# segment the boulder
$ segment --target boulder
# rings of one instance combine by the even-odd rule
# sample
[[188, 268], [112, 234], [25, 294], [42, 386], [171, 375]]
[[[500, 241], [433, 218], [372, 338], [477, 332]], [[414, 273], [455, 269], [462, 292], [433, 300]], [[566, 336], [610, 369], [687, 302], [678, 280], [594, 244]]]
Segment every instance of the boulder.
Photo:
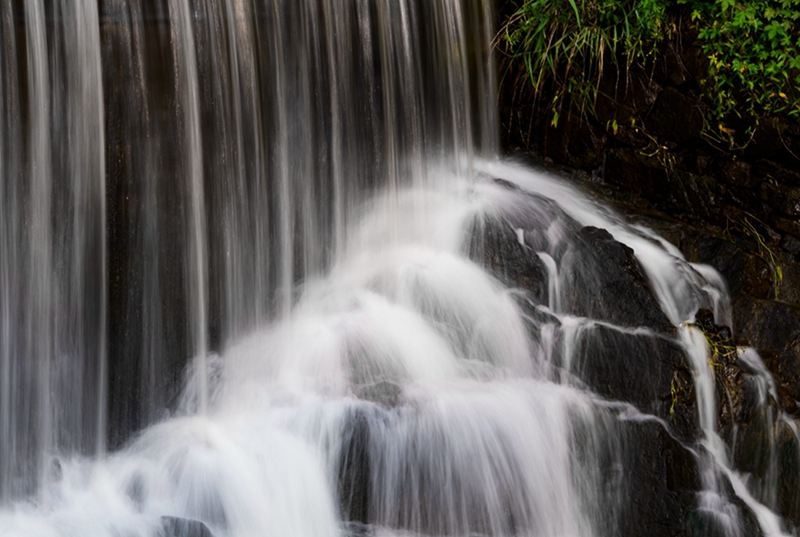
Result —
[[800, 327], [800, 312], [789, 305], [772, 300], [761, 300], [745, 295], [740, 295], [734, 302], [734, 322], [737, 328], [738, 343], [751, 345], [756, 348], [776, 382], [780, 408], [790, 412], [797, 412], [800, 398]]
[[618, 535], [628, 536], [669, 537], [690, 535], [689, 518], [697, 501], [696, 496], [701, 487], [697, 464], [694, 455], [667, 432], [661, 424], [655, 421], [623, 421], [623, 468], [626, 491], [625, 509], [620, 517]]
[[368, 524], [370, 489], [371, 480], [370, 476], [371, 466], [369, 454], [370, 434], [369, 420], [365, 410], [359, 407], [353, 407], [349, 412], [342, 430], [343, 434], [339, 457], [337, 480], [340, 515], [343, 521], [364, 524]]
[[373, 537], [375, 534], [373, 527], [369, 525], [353, 522], [347, 522], [342, 525], [342, 537]]
[[[738, 426], [736, 436], [731, 441], [733, 463], [737, 471], [745, 472], [749, 475], [748, 484], [755, 497], [772, 508], [771, 501], [766, 501], [774, 491], [768, 490], [774, 488], [778, 461], [774, 459], [774, 434], [776, 427], [777, 410], [768, 404], [763, 406], [751, 399], [747, 408], [749, 421]], [[753, 384], [755, 379], [751, 378], [749, 384]]]
[[760, 257], [744, 244], [735, 241], [730, 237], [710, 229], [707, 231], [697, 229], [693, 230], [685, 230], [680, 243], [680, 247], [688, 261], [712, 265], [725, 278], [731, 297], [744, 293], [760, 298], [766, 298], [770, 296], [773, 283], [773, 272], [770, 266]]
[[777, 511], [796, 528], [800, 526], [800, 438], [798, 438], [799, 423], [795, 421], [791, 427], [788, 422], [780, 421], [778, 429], [777, 440], [778, 474], [778, 500]]
[[[597, 325], [582, 329], [573, 343], [574, 352], [571, 361], [570, 371], [600, 395], [615, 400], [628, 402], [645, 413], [657, 416], [670, 424], [675, 434], [682, 442], [693, 443], [698, 437], [698, 421], [692, 372], [682, 347], [669, 339], [659, 336], [635, 335], [601, 325]], [[635, 379], [647, 379], [646, 382]]]
[[546, 303], [548, 292], [548, 277], [545, 265], [534, 250], [520, 243], [517, 233], [509, 222], [499, 218], [486, 218], [482, 222], [474, 224], [470, 236], [469, 255], [471, 259], [483, 265], [506, 286], [525, 289], [535, 303]]
[[379, 382], [358, 386], [355, 391], [355, 395], [360, 399], [373, 402], [385, 408], [393, 408], [398, 406], [402, 394], [402, 390], [401, 386], [395, 383], [387, 381], [379, 381]]
[[784, 408], [793, 412], [796, 412], [800, 403], [800, 332], [797, 336], [788, 343], [777, 357], [773, 363], [773, 375], [778, 386], [779, 392]]
[[562, 305], [565, 311], [574, 315], [602, 320], [624, 327], [646, 327], [663, 334], [675, 334], [675, 328], [667, 318], [653, 294], [633, 252], [629, 247], [615, 240], [607, 230], [584, 226], [578, 233], [561, 262]]
[[504, 209], [505, 213], [481, 215], [470, 224], [468, 250], [470, 259], [486, 267], [491, 273], [508, 287], [525, 289], [534, 303], [546, 304], [548, 297], [548, 271], [538, 252], [546, 252], [558, 262], [569, 246], [567, 238], [580, 228], [579, 224], [565, 213], [554, 201], [538, 195], [525, 192], [512, 184], [500, 179], [495, 179], [496, 184], [514, 191], [520, 200], [520, 204]]
[[167, 516], [161, 517], [161, 526], [157, 534], [158, 537], [214, 537], [214, 535], [204, 523], [198, 520]]

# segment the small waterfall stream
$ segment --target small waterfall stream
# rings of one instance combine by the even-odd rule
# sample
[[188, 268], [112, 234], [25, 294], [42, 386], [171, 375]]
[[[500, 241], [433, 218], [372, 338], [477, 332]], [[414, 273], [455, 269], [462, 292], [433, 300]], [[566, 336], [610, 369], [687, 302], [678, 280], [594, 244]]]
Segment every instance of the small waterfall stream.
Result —
[[[632, 226], [560, 179], [498, 158], [492, 53], [493, 5], [489, 0], [117, 0], [87, 1], [0, 0], [0, 447], [0, 531], [3, 535], [90, 536], [591, 536], [639, 535], [667, 526], [672, 535], [782, 535], [792, 530], [776, 513], [775, 434], [767, 435], [772, 467], [757, 483], [735, 467], [717, 428], [717, 390], [704, 333], [694, 324], [698, 310], [710, 310], [717, 325], [731, 326], [731, 307], [724, 281], [712, 268], [690, 264], [677, 249], [648, 229]], [[754, 349], [739, 349], [739, 359], [753, 372], [767, 429], [778, 419], [770, 405], [771, 378]]]

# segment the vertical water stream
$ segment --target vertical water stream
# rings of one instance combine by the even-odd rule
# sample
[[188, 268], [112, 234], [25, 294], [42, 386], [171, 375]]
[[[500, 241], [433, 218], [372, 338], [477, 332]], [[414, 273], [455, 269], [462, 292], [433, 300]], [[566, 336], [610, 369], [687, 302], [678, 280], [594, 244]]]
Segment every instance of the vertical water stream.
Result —
[[0, 196], [0, 271], [2, 282], [0, 289], [0, 369], [2, 373], [0, 403], [0, 496], [4, 501], [47, 485], [52, 474], [50, 457], [53, 452], [102, 454], [105, 445], [106, 311], [106, 258], [104, 137], [99, 30], [97, 5], [34, 1], [21, 4], [3, 2], [0, 20], [4, 50], [2, 58], [2, 125], [0, 155], [3, 177]]

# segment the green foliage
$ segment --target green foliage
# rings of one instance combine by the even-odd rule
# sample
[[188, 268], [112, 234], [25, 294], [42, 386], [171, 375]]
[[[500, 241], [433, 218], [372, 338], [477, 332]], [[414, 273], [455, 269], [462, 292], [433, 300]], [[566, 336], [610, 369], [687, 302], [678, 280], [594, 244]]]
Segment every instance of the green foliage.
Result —
[[[800, 0], [678, 0], [678, 4], [687, 4], [692, 11], [691, 18], [698, 27], [702, 49], [709, 61], [708, 77], [701, 83], [715, 119], [721, 120], [732, 114], [758, 117], [784, 113], [796, 116], [800, 115], [800, 6]], [[725, 127], [720, 124], [720, 130], [724, 133]]]
[[570, 94], [572, 102], [584, 108], [593, 106], [599, 80], [606, 62], [616, 63], [619, 57], [624, 57], [628, 63], [646, 58], [654, 52], [658, 40], [665, 36], [666, 0], [520, 0], [516, 11], [504, 28], [501, 37], [511, 55], [522, 59], [535, 91], [539, 92], [545, 83], [552, 82], [555, 89], [552, 124], [557, 127], [559, 109], [565, 93]]
[[733, 362], [737, 356], [738, 348], [730, 338], [722, 338], [719, 333], [707, 330], [700, 322], [690, 324], [701, 331], [706, 340], [709, 352], [707, 359], [709, 368], [713, 370]]
[[547, 83], [552, 89], [552, 125], [557, 126], [562, 103], [568, 100], [583, 110], [592, 109], [603, 68], [620, 60], [627, 62], [644, 61], [656, 52], [659, 41], [671, 35], [674, 27], [669, 21], [667, 9], [682, 6], [689, 9], [693, 23], [699, 31], [699, 43], [708, 61], [708, 74], [701, 82], [704, 97], [711, 110], [706, 134], [733, 143], [733, 130], [725, 126], [725, 119], [734, 115], [758, 118], [778, 114], [800, 117], [800, 0], [516, 0], [516, 10], [501, 32], [500, 38], [511, 57], [522, 59], [535, 92], [539, 96]]

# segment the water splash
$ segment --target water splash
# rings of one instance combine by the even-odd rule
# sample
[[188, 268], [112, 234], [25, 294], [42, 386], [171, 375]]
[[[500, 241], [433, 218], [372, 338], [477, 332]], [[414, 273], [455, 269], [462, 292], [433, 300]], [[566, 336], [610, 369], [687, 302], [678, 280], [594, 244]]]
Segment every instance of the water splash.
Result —
[[[703, 339], [688, 325], [699, 308], [713, 309], [717, 324], [730, 324], [730, 304], [724, 282], [712, 268], [688, 263], [677, 249], [644, 227], [629, 226], [613, 212], [546, 174], [497, 159], [490, 2], [211, 0], [142, 3], [114, 0], [88, 6], [1, 1], [3, 126], [0, 137], [0, 431], [0, 529], [4, 534], [50, 536], [311, 535], [617, 535], [632, 527], [625, 510], [636, 501], [631, 481], [642, 426], [651, 426], [691, 459], [702, 474], [697, 503], [686, 507], [709, 515], [725, 536], [743, 535], [745, 506], [768, 535], [784, 531], [774, 508], [773, 480], [755, 488], [732, 467], [716, 428], [715, 388]], [[632, 359], [653, 359], [659, 348], [677, 349], [692, 365], [699, 437], [674, 432], [657, 395], [634, 404], [601, 398], [585, 373], [585, 357], [600, 341], [615, 358], [602, 366], [624, 368]], [[582, 263], [575, 236], [591, 225], [629, 248], [643, 272], [644, 293], [656, 296], [655, 323], [575, 313], [605, 283], [603, 269]], [[764, 404], [770, 380], [760, 361], [746, 352], [741, 358], [759, 373]]]

